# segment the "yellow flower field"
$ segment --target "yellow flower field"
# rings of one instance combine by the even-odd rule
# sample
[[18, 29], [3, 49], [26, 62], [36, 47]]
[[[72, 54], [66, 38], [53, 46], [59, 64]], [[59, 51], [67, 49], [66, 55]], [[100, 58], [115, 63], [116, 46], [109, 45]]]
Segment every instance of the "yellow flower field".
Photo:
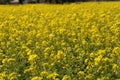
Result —
[[62, 4], [57, 5], [53, 4], [35, 4], [13, 5], [0, 5], [0, 80], [120, 80], [120, 2], [95, 2], [91, 3], [89, 2], [87, 3], [76, 3], [68, 4], [60, 5]]

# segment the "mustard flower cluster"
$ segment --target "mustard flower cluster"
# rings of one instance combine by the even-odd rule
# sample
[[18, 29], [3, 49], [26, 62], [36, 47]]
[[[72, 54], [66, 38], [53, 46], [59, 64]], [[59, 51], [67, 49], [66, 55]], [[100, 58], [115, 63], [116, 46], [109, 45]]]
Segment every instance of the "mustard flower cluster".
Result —
[[0, 5], [0, 80], [120, 80], [120, 2], [110, 2], [108, 3], [104, 2], [98, 3], [96, 2], [92, 3], [79, 3], [59, 5], [49, 4], [37, 4], [15, 5]]

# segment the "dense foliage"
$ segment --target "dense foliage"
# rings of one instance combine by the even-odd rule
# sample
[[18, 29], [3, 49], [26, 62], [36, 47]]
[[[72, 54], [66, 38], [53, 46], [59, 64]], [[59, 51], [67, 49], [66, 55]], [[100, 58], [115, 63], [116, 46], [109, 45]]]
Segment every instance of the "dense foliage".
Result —
[[120, 0], [0, 0], [0, 4], [10, 4], [15, 2], [13, 1], [19, 1], [14, 3], [18, 3], [20, 4], [33, 3], [46, 3], [59, 4], [70, 3], [72, 3], [75, 2], [73, 3], [78, 2], [91, 2], [89, 1], [98, 2], [110, 1], [114, 1], [112, 2], [116, 1], [120, 1]]
[[1, 5], [0, 8], [0, 80], [119, 80], [120, 78], [120, 3], [116, 2], [117, 3], [83, 3], [77, 4], [55, 5], [50, 5], [41, 4], [32, 5], [34, 4], [24, 5]]

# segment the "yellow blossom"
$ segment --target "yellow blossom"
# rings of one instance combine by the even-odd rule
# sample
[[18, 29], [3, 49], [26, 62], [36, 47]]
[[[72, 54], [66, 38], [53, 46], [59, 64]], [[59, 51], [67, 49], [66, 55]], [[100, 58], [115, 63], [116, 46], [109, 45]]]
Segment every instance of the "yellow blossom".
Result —
[[36, 76], [31, 79], [32, 80], [44, 80], [40, 77]]
[[118, 65], [117, 64], [113, 64], [112, 68], [115, 73], [118, 69]]
[[79, 71], [78, 74], [78, 76], [83, 77], [84, 77], [84, 72], [83, 71]]
[[65, 76], [61, 79], [64, 80], [71, 80], [71, 77], [67, 75], [63, 75]]
[[38, 55], [34, 54], [31, 55], [30, 54], [28, 59], [30, 62], [35, 60], [38, 59]]

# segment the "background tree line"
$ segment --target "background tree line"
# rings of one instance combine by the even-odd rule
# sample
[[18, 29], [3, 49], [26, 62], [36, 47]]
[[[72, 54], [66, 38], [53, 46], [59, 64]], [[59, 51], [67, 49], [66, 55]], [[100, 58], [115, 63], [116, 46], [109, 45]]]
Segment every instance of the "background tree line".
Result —
[[[26, 3], [42, 3], [40, 2], [45, 3], [59, 3], [72, 2], [81, 2], [94, 1], [120, 1], [120, 0], [22, 0], [18, 0], [18, 3], [21, 4], [22, 4], [26, 1], [28, 2]], [[0, 3], [3, 4], [7, 4], [11, 3], [12, 0], [0, 0]]]

